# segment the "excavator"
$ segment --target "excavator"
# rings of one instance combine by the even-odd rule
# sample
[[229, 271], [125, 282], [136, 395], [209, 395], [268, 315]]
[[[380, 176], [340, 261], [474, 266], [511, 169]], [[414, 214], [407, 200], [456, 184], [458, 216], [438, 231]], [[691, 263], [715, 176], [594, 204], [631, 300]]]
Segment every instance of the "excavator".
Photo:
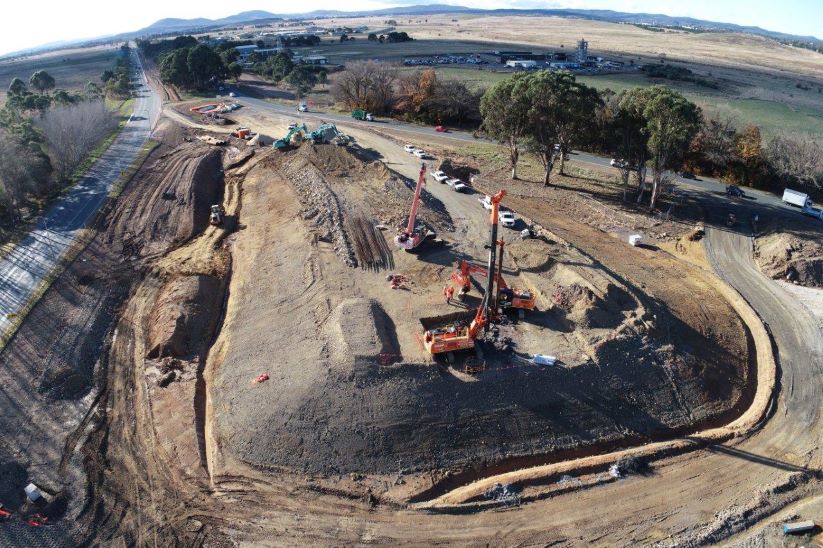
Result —
[[285, 150], [292, 144], [292, 140], [295, 136], [299, 136], [298, 139], [304, 137], [308, 131], [306, 124], [302, 124], [291, 128], [285, 137], [284, 137], [273, 142], [273, 147], [279, 150]]
[[419, 175], [411, 208], [407, 225], [404, 231], [398, 234], [394, 240], [397, 246], [405, 251], [411, 251], [418, 247], [429, 235], [429, 229], [421, 225], [416, 225], [416, 221], [422, 190], [425, 185], [425, 180], [426, 166], [423, 162]]
[[[522, 317], [525, 310], [534, 310], [536, 301], [535, 294], [531, 290], [509, 287], [502, 275], [503, 252], [505, 243], [502, 239], [496, 242], [500, 250], [499, 254], [498, 269], [495, 276], [498, 292], [493, 301], [498, 305], [492, 308], [509, 309], [517, 309]], [[460, 287], [460, 296], [464, 295], [470, 292], [472, 284], [471, 276], [472, 272], [488, 278], [488, 271], [481, 266], [472, 264], [462, 259], [458, 269], [451, 274], [451, 280]]]
[[[433, 355], [451, 352], [473, 348], [481, 329], [487, 329], [489, 324], [497, 315], [497, 305], [494, 301], [496, 276], [487, 276], [486, 290], [482, 300], [471, 322], [457, 320], [438, 327], [427, 326], [430, 322], [424, 319], [420, 320], [426, 329], [423, 338], [423, 344], [427, 351]], [[501, 190], [491, 198], [490, 231], [488, 262], [486, 272], [495, 272], [497, 261], [497, 240], [499, 205], [506, 194], [506, 190]]]

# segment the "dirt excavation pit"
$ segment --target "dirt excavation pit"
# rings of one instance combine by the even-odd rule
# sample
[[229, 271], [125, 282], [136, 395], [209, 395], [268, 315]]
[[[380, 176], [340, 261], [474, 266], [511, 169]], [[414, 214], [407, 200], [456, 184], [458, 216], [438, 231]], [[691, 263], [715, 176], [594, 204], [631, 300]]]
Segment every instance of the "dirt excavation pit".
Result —
[[[215, 441], [226, 462], [234, 459], [264, 470], [285, 469], [314, 474], [377, 474], [486, 466], [515, 457], [525, 458], [622, 440], [649, 440], [724, 420], [745, 402], [750, 352], [747, 330], [733, 313], [709, 328], [670, 312], [666, 306], [556, 236], [506, 244], [504, 276], [511, 286], [531, 288], [537, 295], [537, 309], [520, 322], [515, 314], [491, 333], [483, 347], [488, 367], [470, 382], [429, 357], [422, 348], [420, 319], [461, 310], [445, 303], [441, 293], [459, 259], [451, 244], [432, 246], [416, 255], [392, 251], [393, 272], [407, 277], [400, 289], [391, 288], [384, 271], [360, 268], [345, 218], [353, 213], [393, 228], [378, 233], [390, 246], [394, 228], [401, 225], [414, 189], [384, 167], [333, 145], [304, 146], [290, 152], [272, 154], [249, 170], [243, 182], [242, 230], [232, 236], [232, 273], [225, 319], [209, 358]], [[423, 207], [423, 216], [448, 237], [451, 220], [442, 204], [430, 198]], [[559, 357], [556, 367], [538, 367], [528, 360], [534, 353], [550, 353]], [[479, 299], [480, 289], [473, 289], [466, 302]], [[484, 257], [468, 257], [480, 265]], [[253, 382], [265, 373], [265, 382]]]

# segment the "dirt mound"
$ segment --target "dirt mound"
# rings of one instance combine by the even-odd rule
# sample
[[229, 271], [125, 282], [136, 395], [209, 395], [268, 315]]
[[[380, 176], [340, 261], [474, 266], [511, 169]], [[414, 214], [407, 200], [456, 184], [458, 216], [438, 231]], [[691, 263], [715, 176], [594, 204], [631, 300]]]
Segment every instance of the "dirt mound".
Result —
[[769, 277], [796, 282], [802, 285], [812, 287], [823, 287], [823, 244], [817, 241], [786, 233], [772, 233], [756, 239], [755, 259], [763, 272]]
[[215, 277], [203, 275], [177, 277], [166, 283], [159, 293], [149, 320], [147, 348], [147, 358], [156, 358], [168, 356], [180, 358], [187, 357], [200, 351], [200, 345], [209, 340], [219, 315], [222, 298], [221, 281]]
[[209, 209], [212, 204], [222, 202], [223, 185], [222, 149], [195, 142], [185, 142], [170, 152], [162, 156], [133, 183], [146, 189], [147, 195], [131, 208], [122, 208], [113, 215], [107, 230], [106, 240], [114, 249], [126, 255], [142, 257], [154, 256], [183, 243], [208, 226]]
[[451, 177], [456, 177], [466, 182], [470, 181], [471, 177], [480, 173], [479, 169], [464, 163], [461, 163], [448, 157], [443, 159], [439, 162], [438, 169], [439, 170], [444, 172]]
[[327, 325], [328, 340], [331, 362], [336, 365], [370, 361], [376, 364], [381, 355], [397, 353], [399, 349], [393, 323], [377, 301], [367, 299], [347, 299], [339, 304], [333, 312]]

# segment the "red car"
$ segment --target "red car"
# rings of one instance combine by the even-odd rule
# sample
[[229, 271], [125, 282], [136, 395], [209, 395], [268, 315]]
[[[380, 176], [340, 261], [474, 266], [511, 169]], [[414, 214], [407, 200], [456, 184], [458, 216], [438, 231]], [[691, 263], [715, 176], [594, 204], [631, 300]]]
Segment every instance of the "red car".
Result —
[[443, 126], [436, 126], [435, 129], [435, 131], [440, 132], [445, 132], [449, 131]]

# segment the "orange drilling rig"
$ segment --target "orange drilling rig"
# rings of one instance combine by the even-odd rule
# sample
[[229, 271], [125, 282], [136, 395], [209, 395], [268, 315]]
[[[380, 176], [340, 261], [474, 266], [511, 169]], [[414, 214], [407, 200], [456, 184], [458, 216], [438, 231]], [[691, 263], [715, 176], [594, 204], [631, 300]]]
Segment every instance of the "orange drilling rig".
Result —
[[[420, 319], [425, 329], [423, 343], [427, 351], [434, 355], [473, 348], [481, 329], [487, 329], [488, 324], [497, 316], [496, 305], [493, 301], [495, 294], [494, 288], [497, 276], [487, 276], [487, 284], [485, 293], [481, 303], [470, 322], [465, 318], [454, 317], [454, 321], [443, 323], [448, 317]], [[490, 238], [488, 246], [489, 252], [487, 272], [495, 272], [497, 257], [497, 237], [499, 205], [506, 194], [506, 190], [501, 190], [491, 198], [490, 231]], [[433, 324], [436, 322], [440, 323], [436, 328]]]
[[406, 229], [395, 237], [394, 241], [397, 246], [405, 251], [410, 251], [418, 247], [429, 235], [429, 230], [424, 226], [417, 226], [416, 221], [422, 190], [425, 185], [425, 180], [426, 166], [424, 162], [421, 167]]
[[[509, 287], [502, 275], [503, 252], [505, 243], [502, 239], [496, 242], [499, 247], [499, 258], [495, 275], [495, 281], [497, 285], [497, 293], [492, 302], [492, 309], [517, 309], [522, 315], [525, 310], [531, 310], [535, 308], [536, 299], [534, 293], [530, 290], [513, 287]], [[460, 289], [460, 295], [462, 296], [470, 292], [472, 284], [471, 273], [476, 273], [484, 277], [488, 277], [488, 270], [481, 266], [472, 264], [462, 259], [458, 268], [451, 275], [451, 279]]]

